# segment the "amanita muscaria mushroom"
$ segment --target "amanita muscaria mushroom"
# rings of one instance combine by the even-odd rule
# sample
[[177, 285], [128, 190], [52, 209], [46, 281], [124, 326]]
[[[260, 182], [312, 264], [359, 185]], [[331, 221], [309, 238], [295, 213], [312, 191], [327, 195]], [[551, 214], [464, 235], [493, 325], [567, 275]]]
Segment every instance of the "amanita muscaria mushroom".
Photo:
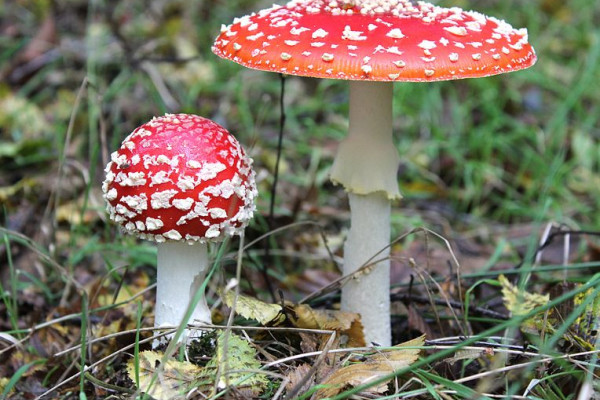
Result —
[[[121, 225], [123, 232], [157, 242], [157, 288], [155, 318], [156, 327], [182, 324], [187, 307], [204, 280], [209, 264], [206, 243], [222, 241], [226, 236], [241, 234], [253, 215], [255, 198], [257, 193], [252, 162], [238, 142], [227, 130], [210, 120], [195, 115], [179, 114], [166, 114], [140, 126], [125, 138], [119, 150], [113, 153], [105, 170], [106, 178], [102, 187], [111, 219]], [[204, 296], [192, 312], [189, 322], [211, 323], [211, 315]], [[184, 330], [183, 338], [198, 336]]]
[[[535, 64], [536, 55], [528, 40], [526, 29], [514, 29], [508, 23], [479, 13], [458, 8], [443, 8], [428, 3], [403, 0], [295, 0], [235, 20], [233, 24], [224, 26], [213, 47], [215, 54], [250, 68], [300, 76], [350, 80], [349, 129], [348, 137], [341, 143], [331, 171], [331, 179], [344, 186], [349, 195], [351, 214], [351, 225], [344, 251], [344, 274], [350, 274], [390, 243], [390, 201], [401, 197], [397, 184], [398, 154], [392, 140], [392, 82], [425, 82], [489, 76], [523, 69]], [[361, 313], [366, 339], [384, 345], [390, 345], [389, 302], [389, 261], [381, 261], [342, 288], [342, 308]], [[377, 258], [386, 258], [389, 253], [383, 250]]]

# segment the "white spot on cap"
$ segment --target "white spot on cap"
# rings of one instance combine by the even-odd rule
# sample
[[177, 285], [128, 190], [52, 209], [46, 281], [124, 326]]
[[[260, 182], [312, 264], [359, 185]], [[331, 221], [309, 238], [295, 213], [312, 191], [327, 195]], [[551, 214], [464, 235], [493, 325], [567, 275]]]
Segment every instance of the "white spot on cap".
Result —
[[426, 40], [422, 40], [417, 46], [425, 50], [430, 50], [436, 48], [437, 46], [434, 41]]
[[124, 203], [130, 208], [140, 213], [147, 208], [147, 198], [145, 194], [140, 195], [136, 195], [124, 196], [120, 199]]
[[151, 194], [151, 205], [152, 209], [156, 209], [169, 208], [171, 207], [170, 202], [171, 198], [177, 194], [177, 191], [173, 189], [169, 190], [158, 192]]
[[145, 223], [147, 230], [151, 231], [161, 229], [164, 225], [164, 223], [159, 219], [148, 217], [147, 216]]
[[314, 39], [319, 38], [323, 38], [327, 36], [328, 34], [328, 32], [320, 28], [318, 29], [312, 33], [311, 37]]
[[201, 168], [203, 164], [196, 160], [189, 160], [186, 162], [186, 166], [194, 169]]
[[117, 198], [118, 194], [117, 190], [115, 188], [111, 188], [106, 194], [105, 196], [106, 200], [111, 201], [115, 200]]
[[457, 62], [459, 58], [459, 57], [458, 53], [451, 53], [449, 56], [450, 61], [455, 62]]
[[216, 238], [220, 236], [220, 230], [218, 225], [211, 225], [207, 230], [205, 234], [205, 237], [208, 238]]
[[293, 35], [299, 35], [304, 32], [306, 31], [310, 31], [310, 29], [305, 27], [295, 28], [297, 27], [293, 27], [290, 29], [290, 33]]
[[479, 53], [476, 53], [472, 54], [472, 56], [473, 60], [477, 61], [481, 59], [481, 54]]
[[361, 70], [366, 74], [368, 74], [372, 72], [372, 67], [369, 65], [363, 65], [362, 67], [361, 65]]
[[227, 218], [227, 213], [224, 209], [215, 207], [210, 209], [209, 212], [210, 217], [216, 219], [222, 219]]
[[444, 29], [452, 34], [459, 36], [466, 36], [467, 34], [467, 29], [464, 27], [452, 26], [448, 26], [450, 27], [444, 27]]
[[119, 173], [117, 177], [121, 177], [120, 186], [128, 186], [133, 187], [138, 186], [142, 186], [146, 184], [145, 173], [143, 172], [132, 172], [127, 174]]
[[265, 35], [264, 34], [263, 32], [262, 32], [260, 32], [254, 35], [247, 36], [246, 38], [251, 41], [255, 41]]
[[392, 54], [401, 55], [403, 54], [402, 50], [401, 52], [397, 46], [392, 46], [388, 48], [387, 47], [386, 52]]
[[349, 25], [346, 25], [344, 29], [342, 35], [342, 39], [344, 40], [361, 41], [367, 40], [367, 36], [364, 36], [362, 31], [353, 31]]
[[280, 55], [281, 59], [285, 61], [290, 60], [292, 56], [292, 55], [288, 53], [282, 52]]
[[322, 58], [323, 61], [328, 62], [332, 61], [334, 59], [334, 55], [330, 53], [324, 53], [321, 58]]
[[399, 28], [396, 28], [392, 29], [385, 35], [392, 38], [399, 39], [404, 38], [405, 36]]
[[177, 186], [183, 191], [190, 190], [194, 189], [196, 185], [194, 178], [190, 176], [179, 176], [178, 183], [177, 181]]
[[171, 230], [163, 234], [164, 237], [168, 239], [178, 241], [182, 239], [182, 237], [180, 233], [176, 230]]
[[194, 202], [195, 201], [191, 198], [186, 198], [182, 199], [173, 199], [172, 203], [174, 207], [180, 210], [185, 211], [190, 210]]
[[427, 77], [430, 77], [434, 75], [435, 71], [432, 69], [425, 69], [425, 71], [424, 72]]

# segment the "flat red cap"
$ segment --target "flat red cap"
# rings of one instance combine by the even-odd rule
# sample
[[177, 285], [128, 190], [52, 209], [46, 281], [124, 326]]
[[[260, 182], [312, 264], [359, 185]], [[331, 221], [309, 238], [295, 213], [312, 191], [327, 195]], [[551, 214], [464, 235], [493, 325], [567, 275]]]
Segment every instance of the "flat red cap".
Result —
[[464, 11], [459, 8], [443, 8], [424, 2], [413, 2], [406, 0], [293, 0], [282, 6], [276, 6], [235, 20], [232, 25], [224, 26], [212, 49], [215, 54], [250, 68], [300, 76], [355, 80], [392, 81], [430, 81], [489, 76], [528, 68], [536, 62], [536, 54], [528, 41], [526, 29], [514, 29], [506, 22], [472, 11]]
[[103, 184], [104, 196], [111, 219], [121, 224], [125, 232], [158, 242], [184, 240], [191, 243], [221, 240], [224, 236], [239, 233], [251, 219], [255, 208], [254, 201], [257, 194], [251, 160], [235, 138], [220, 125], [199, 116], [183, 114], [168, 114], [152, 120], [134, 130], [123, 142], [119, 150], [113, 153], [105, 170], [106, 178]]

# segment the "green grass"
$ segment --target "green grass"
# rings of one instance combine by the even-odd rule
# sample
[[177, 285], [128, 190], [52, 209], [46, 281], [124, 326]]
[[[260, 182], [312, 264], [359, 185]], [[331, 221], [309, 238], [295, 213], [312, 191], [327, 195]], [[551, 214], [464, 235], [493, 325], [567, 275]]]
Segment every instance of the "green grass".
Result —
[[[153, 292], [135, 299], [140, 303], [99, 304], [93, 294], [115, 294], [139, 281], [153, 282], [156, 251], [152, 245], [122, 236], [107, 219], [99, 190], [107, 155], [138, 125], [166, 112], [199, 113], [224, 125], [243, 143], [254, 158], [259, 178], [259, 214], [248, 233], [247, 243], [265, 232], [279, 126], [280, 79], [276, 74], [252, 71], [214, 56], [209, 48], [222, 23], [265, 6], [265, 2], [248, 0], [159, 2], [0, 1], [0, 394], [25, 390], [28, 383], [39, 382], [48, 390], [58, 383], [59, 376], [72, 377], [83, 364], [95, 362], [112, 354], [71, 351], [57, 361], [49, 357], [59, 349], [90, 342], [96, 333], [120, 318], [122, 325], [114, 328], [136, 332], [118, 345], [134, 344], [128, 351], [136, 356], [147, 344], [140, 344], [151, 325]], [[416, 268], [429, 268], [433, 278], [459, 300], [444, 260], [450, 259], [458, 241], [485, 246], [481, 270], [469, 270], [468, 251], [458, 252], [468, 271], [461, 276], [470, 309], [495, 301], [499, 310], [499, 293], [493, 283], [500, 272], [528, 284], [523, 289], [545, 294], [566, 276], [569, 283], [587, 283], [593, 292], [534, 346], [519, 379], [495, 365], [501, 385], [495, 393], [522, 394], [529, 381], [539, 379], [530, 398], [571, 399], [585, 379], [591, 379], [596, 357], [569, 359], [564, 339], [580, 316], [595, 310], [595, 272], [598, 270], [596, 237], [572, 235], [575, 246], [568, 269], [553, 258], [533, 261], [542, 228], [552, 221], [566, 229], [596, 231], [600, 225], [600, 3], [588, 0], [448, 0], [438, 2], [501, 17], [513, 25], [527, 27], [539, 61], [531, 70], [477, 80], [394, 85], [394, 138], [402, 159], [398, 180], [405, 199], [394, 205], [392, 225], [394, 238], [421, 226], [439, 232], [454, 244], [451, 250], [430, 235], [414, 232], [393, 246], [394, 261], [407, 266], [414, 257]], [[286, 126], [277, 196], [275, 196], [276, 228], [292, 222], [315, 221], [323, 228], [337, 257], [348, 220], [346, 198], [342, 190], [329, 184], [327, 176], [337, 144], [346, 134], [348, 88], [346, 82], [288, 77], [286, 80]], [[249, 249], [244, 260], [242, 290], [269, 300], [260, 269], [268, 265], [267, 275], [292, 301], [306, 294], [296, 287], [307, 280], [306, 271], [336, 272], [320, 238], [319, 229], [301, 225], [273, 233], [268, 241], [279, 250], [273, 260], [264, 260], [261, 243]], [[435, 398], [439, 390], [452, 390], [451, 398], [469, 398], [471, 391], [483, 382], [454, 382], [467, 377], [468, 365], [455, 377], [435, 368], [467, 341], [450, 350], [433, 351], [413, 368], [415, 379], [402, 390]], [[517, 332], [521, 318], [503, 321], [469, 315], [459, 322], [475, 330], [474, 341]], [[24, 61], [23, 53], [47, 16], [52, 13], [55, 22], [55, 34], [44, 37], [52, 51]], [[92, 398], [95, 384], [84, 375], [63, 394], [71, 392]], [[224, 256], [223, 276], [233, 277], [235, 241]], [[118, 372], [126, 359], [113, 343], [107, 347], [115, 355], [106, 362]], [[560, 292], [546, 307], [567, 303], [580, 286]], [[100, 377], [106, 384], [125, 385], [118, 373]], [[409, 288], [423, 294], [423, 282], [417, 280]], [[427, 317], [435, 314], [430, 304], [419, 309]], [[437, 300], [442, 297], [429, 280], [425, 282]], [[444, 306], [435, 310], [444, 320], [450, 316]], [[326, 295], [313, 304], [332, 306]], [[393, 288], [408, 293], [405, 280]], [[507, 356], [507, 366], [523, 361]], [[69, 315], [54, 325], [45, 322]], [[512, 232], [524, 226], [525, 236]], [[401, 312], [396, 317], [402, 323], [407, 317]], [[29, 72], [32, 60], [41, 64]], [[330, 277], [318, 276], [322, 286]]]

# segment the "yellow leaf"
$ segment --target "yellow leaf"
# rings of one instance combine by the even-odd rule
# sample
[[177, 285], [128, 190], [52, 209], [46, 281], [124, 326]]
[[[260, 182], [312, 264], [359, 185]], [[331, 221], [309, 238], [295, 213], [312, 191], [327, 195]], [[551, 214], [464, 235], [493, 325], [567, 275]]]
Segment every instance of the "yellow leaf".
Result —
[[216, 356], [208, 363], [207, 368], [214, 368], [218, 365], [221, 369], [220, 379], [218, 384], [219, 388], [224, 388], [230, 386], [235, 386], [239, 388], [249, 388], [254, 395], [261, 393], [264, 389], [268, 382], [264, 374], [255, 372], [260, 369], [261, 365], [257, 358], [256, 350], [245, 340], [230, 332], [226, 340], [226, 332], [221, 332], [217, 339], [217, 347]]
[[[239, 294], [237, 298], [235, 309], [236, 313], [246, 318], [255, 320], [264, 325], [276, 325], [281, 322], [285, 318], [281, 312], [282, 308], [281, 305], [266, 303], [252, 297]], [[235, 293], [230, 290], [223, 293], [223, 291], [219, 289], [219, 294], [227, 306], [231, 308], [234, 302], [235, 297]]]
[[502, 293], [505, 306], [515, 316], [528, 314], [530, 312], [535, 308], [548, 303], [550, 299], [549, 295], [532, 294], [521, 290], [517, 287], [511, 284], [504, 275], [499, 275], [498, 280], [502, 287]]
[[[314, 397], [319, 399], [334, 396], [348, 387], [355, 387], [372, 382], [383, 376], [388, 375], [400, 369], [407, 367], [417, 360], [421, 350], [418, 348], [424, 345], [425, 335], [403, 343], [396, 346], [392, 349], [378, 352], [368, 356], [366, 361], [350, 365], [337, 370], [322, 383], [326, 387], [317, 391]], [[365, 391], [371, 394], [383, 394], [387, 389], [388, 380], [378, 385], [374, 385]]]
[[[180, 399], [184, 399], [189, 391], [200, 385], [199, 379], [202, 375], [204, 369], [189, 362], [178, 361], [170, 359], [161, 364], [163, 353], [150, 351], [144, 351], [139, 354], [139, 387], [141, 391], [150, 395], [157, 400]], [[136, 376], [134, 362], [136, 361], [133, 359], [128, 362], [127, 370], [130, 379], [136, 382]]]
[[[0, 393], [2, 393], [10, 381], [9, 378], [3, 377], [1, 377], [0, 380]], [[14, 388], [9, 391], [9, 394], [13, 393], [14, 389]]]
[[308, 329], [336, 330], [349, 336], [348, 345], [351, 347], [361, 347], [365, 345], [363, 329], [359, 314], [334, 310], [326, 310], [314, 309], [307, 305], [303, 304], [297, 305], [286, 305], [294, 312], [290, 313], [292, 322], [296, 327]]

